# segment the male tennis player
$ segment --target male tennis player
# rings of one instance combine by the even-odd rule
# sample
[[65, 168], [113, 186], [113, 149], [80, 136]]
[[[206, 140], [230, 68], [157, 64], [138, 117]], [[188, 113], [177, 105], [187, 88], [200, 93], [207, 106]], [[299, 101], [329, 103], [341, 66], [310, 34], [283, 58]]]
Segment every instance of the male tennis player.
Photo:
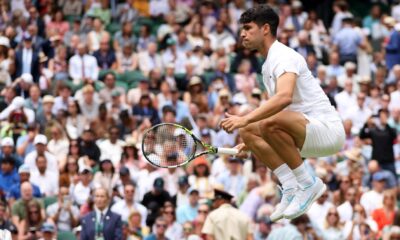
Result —
[[309, 70], [305, 60], [300, 54], [276, 40], [277, 29], [279, 22], [279, 17], [268, 5], [260, 5], [246, 11], [241, 15], [240, 22], [242, 24], [241, 37], [243, 41], [243, 46], [251, 50], [258, 50], [266, 59], [262, 67], [263, 81], [269, 96], [269, 100], [253, 111], [244, 116], [238, 116], [226, 114], [226, 118], [221, 121], [221, 126], [227, 133], [238, 129], [244, 143], [237, 146], [240, 151], [250, 150], [272, 170], [282, 185], [282, 199], [270, 217], [274, 221], [284, 218], [293, 219], [305, 213], [314, 201], [320, 197], [326, 189], [325, 184], [318, 178], [309, 174], [301, 157], [315, 157], [331, 155], [340, 150], [344, 143], [345, 136], [343, 126], [338, 114]]

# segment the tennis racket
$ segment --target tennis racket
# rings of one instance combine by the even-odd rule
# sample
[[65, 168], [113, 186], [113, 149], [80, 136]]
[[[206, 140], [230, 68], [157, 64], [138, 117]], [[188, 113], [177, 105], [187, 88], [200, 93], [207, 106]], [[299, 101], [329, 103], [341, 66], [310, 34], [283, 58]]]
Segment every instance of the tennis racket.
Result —
[[232, 148], [217, 148], [203, 142], [198, 138], [189, 130], [181, 125], [169, 123], [162, 123], [152, 127], [145, 132], [142, 142], [142, 148], [143, 156], [152, 164], [158, 167], [167, 168], [175, 168], [186, 164], [200, 156], [208, 154], [220, 154], [235, 155], [238, 153], [238, 149]]

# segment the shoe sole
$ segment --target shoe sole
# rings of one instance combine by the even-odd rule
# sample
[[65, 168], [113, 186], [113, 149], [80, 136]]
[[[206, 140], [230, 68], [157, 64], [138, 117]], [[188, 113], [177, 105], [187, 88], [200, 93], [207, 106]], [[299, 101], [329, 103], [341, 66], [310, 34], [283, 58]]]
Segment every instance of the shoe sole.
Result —
[[322, 187], [319, 191], [312, 199], [312, 201], [310, 201], [310, 203], [304, 210], [300, 211], [295, 214], [291, 216], [284, 215], [283, 217], [290, 220], [298, 217], [302, 215], [307, 212], [313, 203], [327, 190], [327, 187], [324, 183]]

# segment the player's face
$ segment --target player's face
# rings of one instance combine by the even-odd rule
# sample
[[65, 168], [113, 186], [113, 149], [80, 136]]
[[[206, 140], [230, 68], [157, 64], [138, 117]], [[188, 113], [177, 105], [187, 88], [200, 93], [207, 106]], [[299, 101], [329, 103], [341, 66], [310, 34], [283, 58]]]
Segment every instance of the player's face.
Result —
[[256, 23], [252, 22], [248, 23], [243, 24], [242, 29], [240, 35], [242, 39], [242, 43], [244, 47], [249, 49], [252, 50], [256, 49], [262, 41], [263, 39], [263, 33], [262, 28], [259, 27]]

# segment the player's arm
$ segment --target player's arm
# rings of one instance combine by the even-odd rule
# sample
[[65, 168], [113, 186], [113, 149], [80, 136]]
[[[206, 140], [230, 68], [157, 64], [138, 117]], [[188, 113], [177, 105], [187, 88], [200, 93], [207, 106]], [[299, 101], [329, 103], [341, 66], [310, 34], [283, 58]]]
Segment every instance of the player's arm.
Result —
[[256, 109], [245, 116], [246, 120], [247, 120], [248, 124], [260, 121], [267, 118], [272, 116], [286, 108], [286, 107], [292, 103], [293, 92], [294, 92], [297, 77], [296, 73], [286, 72], [279, 77], [277, 81], [277, 93], [266, 102]]

